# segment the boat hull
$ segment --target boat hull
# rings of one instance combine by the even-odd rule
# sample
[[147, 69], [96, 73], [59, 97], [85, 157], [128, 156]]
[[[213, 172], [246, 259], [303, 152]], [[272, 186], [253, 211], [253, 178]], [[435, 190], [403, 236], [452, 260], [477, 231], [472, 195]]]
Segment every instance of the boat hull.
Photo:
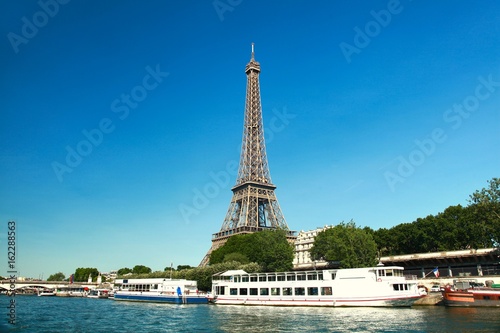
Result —
[[205, 296], [189, 295], [184, 296], [170, 295], [147, 294], [145, 293], [140, 294], [122, 293], [115, 293], [114, 300], [119, 301], [125, 301], [148, 302], [162, 303], [179, 304], [207, 304], [208, 300]]
[[472, 289], [468, 290], [460, 290], [456, 291], [450, 290], [445, 290], [443, 293], [443, 302], [445, 306], [454, 307], [500, 307], [500, 290], [488, 289]]
[[411, 307], [421, 296], [409, 298], [363, 298], [341, 299], [336, 299], [330, 298], [326, 299], [314, 298], [296, 298], [292, 299], [274, 298], [226, 298], [219, 296], [211, 302], [217, 305], [246, 305], [250, 306], [254, 305], [263, 306], [296, 306], [319, 307]]

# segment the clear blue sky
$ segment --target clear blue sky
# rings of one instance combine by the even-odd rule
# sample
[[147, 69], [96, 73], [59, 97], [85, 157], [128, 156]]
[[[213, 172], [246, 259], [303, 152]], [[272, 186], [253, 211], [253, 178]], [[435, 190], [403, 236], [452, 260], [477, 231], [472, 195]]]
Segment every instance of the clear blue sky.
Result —
[[[211, 245], [211, 235], [220, 229], [229, 204], [236, 175], [232, 164], [239, 162], [246, 84], [244, 68], [250, 58], [251, 42], [255, 42], [256, 60], [261, 63], [260, 82], [270, 170], [280, 204], [290, 229], [300, 231], [354, 219], [359, 226], [386, 228], [440, 212], [451, 205], [466, 204], [469, 195], [499, 175], [500, 165], [500, 3], [496, 1], [473, 3], [466, 1], [271, 1], [227, 0], [213, 1], [64, 1], [40, 0], [44, 7], [35, 1], [10, 1], [0, 4], [1, 107], [0, 122], [0, 242], [4, 253], [8, 220], [17, 220], [18, 268], [23, 276], [41, 277], [60, 271], [68, 275], [80, 267], [97, 267], [101, 272], [142, 264], [157, 270], [181, 264], [197, 265]], [[6, 254], [0, 260], [3, 275], [7, 270]]]

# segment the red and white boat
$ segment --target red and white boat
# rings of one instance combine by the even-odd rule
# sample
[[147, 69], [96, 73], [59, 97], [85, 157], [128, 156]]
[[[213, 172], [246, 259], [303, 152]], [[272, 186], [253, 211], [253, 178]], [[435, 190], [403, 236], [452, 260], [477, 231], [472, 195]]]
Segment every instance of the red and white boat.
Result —
[[214, 275], [212, 281], [212, 290], [210, 301], [218, 305], [258, 305], [281, 306], [387, 306], [408, 307], [424, 295], [419, 294], [417, 276], [404, 276], [402, 267], [394, 266], [380, 267], [348, 269], [333, 269], [309, 271], [278, 272], [270, 273], [247, 273], [242, 270], [232, 270]]
[[500, 285], [492, 285], [492, 287], [475, 287], [474, 284], [469, 281], [464, 281], [456, 280], [454, 282], [454, 286], [447, 285], [443, 292], [443, 302], [445, 306], [472, 307], [500, 307]]

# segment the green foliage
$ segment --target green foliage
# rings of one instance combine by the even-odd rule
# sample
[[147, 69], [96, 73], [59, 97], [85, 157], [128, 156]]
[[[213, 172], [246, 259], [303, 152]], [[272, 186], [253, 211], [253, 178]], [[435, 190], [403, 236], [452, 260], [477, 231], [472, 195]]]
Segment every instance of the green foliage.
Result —
[[374, 266], [377, 262], [377, 246], [370, 230], [362, 229], [356, 226], [353, 220], [347, 223], [343, 222], [336, 226], [325, 230], [317, 234], [313, 246], [310, 250], [311, 256], [314, 260], [323, 259], [327, 261], [339, 261], [342, 268], [348, 268], [367, 267]]
[[132, 272], [134, 274], [147, 274], [152, 272], [151, 268], [148, 267], [143, 265], [137, 265], [133, 267]]
[[469, 201], [471, 204], [470, 206], [476, 218], [476, 222], [478, 226], [484, 233], [486, 238], [492, 241], [493, 245], [500, 247], [500, 178], [493, 178], [488, 181], [489, 187], [477, 191], [471, 195]]
[[65, 276], [62, 272], [58, 272], [58, 273], [53, 274], [48, 277], [47, 280], [48, 281], [63, 281], [65, 280]]
[[117, 271], [117, 275], [120, 276], [122, 276], [129, 273], [132, 273], [132, 269], [125, 267], [126, 268], [122, 268]]
[[494, 178], [488, 182], [489, 186], [480, 190], [475, 191], [469, 198], [469, 206], [464, 207], [460, 205], [447, 207], [443, 212], [418, 219], [411, 223], [403, 223], [388, 229], [383, 228], [375, 231], [373, 235], [381, 255], [394, 255], [458, 250], [496, 247], [500, 247], [500, 178]]
[[181, 271], [179, 270], [189, 269], [193, 268], [192, 266], [188, 265], [178, 265], [177, 268], [177, 270]]
[[248, 257], [243, 254], [236, 252], [225, 254], [223, 262], [234, 261], [238, 262], [242, 264], [246, 264], [250, 262], [248, 258]]
[[92, 281], [96, 281], [97, 276], [99, 275], [99, 271], [95, 268], [77, 268], [74, 274], [74, 281], [77, 282], [87, 282], [88, 280], [89, 275], [91, 275], [92, 279]]
[[237, 260], [241, 263], [248, 262], [254, 262], [259, 264], [265, 272], [278, 271], [286, 271], [291, 269], [293, 265], [294, 248], [288, 241], [286, 237], [286, 231], [282, 230], [267, 230], [250, 234], [240, 234], [230, 237], [225, 244], [211, 253], [210, 258], [210, 265], [212, 265], [230, 260]]

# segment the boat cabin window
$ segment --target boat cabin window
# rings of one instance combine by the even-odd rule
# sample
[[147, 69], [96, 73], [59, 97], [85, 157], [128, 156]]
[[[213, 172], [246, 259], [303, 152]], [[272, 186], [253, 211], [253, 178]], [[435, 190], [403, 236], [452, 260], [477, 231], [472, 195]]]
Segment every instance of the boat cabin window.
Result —
[[297, 280], [299, 281], [306, 280], [306, 275], [304, 274], [298, 274], [296, 277]]
[[269, 295], [269, 288], [260, 288], [260, 295], [265, 296]]
[[321, 287], [321, 295], [332, 295], [332, 287]]
[[237, 295], [237, 288], [230, 288], [230, 295]]
[[395, 284], [394, 283], [393, 288], [396, 291], [400, 291], [409, 290], [409, 285], [407, 284]]
[[278, 275], [277, 277], [277, 281], [285, 281], [285, 276], [283, 275]]
[[385, 270], [380, 269], [379, 271], [378, 269], [378, 276], [381, 277], [385, 276]]
[[258, 289], [256, 288], [250, 288], [250, 295], [258, 295]]
[[296, 287], [295, 290], [295, 295], [297, 296], [301, 296], [305, 295], [305, 288], [300, 287]]
[[248, 282], [249, 280], [249, 276], [242, 276], [242, 282]]
[[318, 278], [316, 273], [312, 273], [314, 274], [308, 274], [307, 276], [307, 280], [317, 280]]
[[225, 287], [223, 286], [216, 286], [215, 289], [216, 294], [219, 295], [225, 295]]
[[280, 294], [280, 288], [271, 288], [271, 295], [275, 296], [279, 296]]
[[271, 282], [276, 281], [276, 276], [274, 275], [269, 275], [268, 277], [268, 281]]
[[295, 281], [295, 275], [287, 275], [287, 281]]
[[253, 282], [257, 282], [257, 276], [250, 276], [250, 281]]
[[318, 295], [318, 288], [316, 287], [308, 287], [307, 290], [307, 294], [310, 295]]
[[263, 276], [259, 276], [259, 282], [266, 282], [266, 277], [264, 274]]
[[283, 296], [291, 296], [292, 294], [292, 288], [285, 287], [287, 288], [283, 288]]
[[240, 288], [239, 291], [240, 293], [238, 294], [243, 295], [248, 295], [248, 289], [246, 288]]

